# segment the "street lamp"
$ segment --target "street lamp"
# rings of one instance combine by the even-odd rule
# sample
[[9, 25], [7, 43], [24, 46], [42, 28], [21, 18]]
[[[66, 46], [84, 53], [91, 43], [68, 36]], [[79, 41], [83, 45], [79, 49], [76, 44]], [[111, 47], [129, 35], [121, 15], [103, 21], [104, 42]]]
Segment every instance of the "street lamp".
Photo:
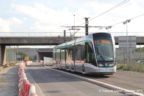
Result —
[[128, 19], [122, 23], [126, 25], [126, 42], [127, 46], [126, 44], [127, 57], [127, 63], [130, 64], [128, 62], [130, 58], [128, 54], [129, 53], [128, 48], [129, 48], [128, 35], [128, 23], [132, 20]]

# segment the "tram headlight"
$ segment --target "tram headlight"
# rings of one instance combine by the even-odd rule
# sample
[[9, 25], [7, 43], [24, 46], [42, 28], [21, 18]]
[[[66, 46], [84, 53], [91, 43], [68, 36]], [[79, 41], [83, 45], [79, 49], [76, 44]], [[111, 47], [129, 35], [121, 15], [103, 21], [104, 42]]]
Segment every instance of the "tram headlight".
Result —
[[99, 64], [99, 67], [103, 67], [103, 64]]
[[111, 67], [115, 65], [112, 63], [108, 65]]

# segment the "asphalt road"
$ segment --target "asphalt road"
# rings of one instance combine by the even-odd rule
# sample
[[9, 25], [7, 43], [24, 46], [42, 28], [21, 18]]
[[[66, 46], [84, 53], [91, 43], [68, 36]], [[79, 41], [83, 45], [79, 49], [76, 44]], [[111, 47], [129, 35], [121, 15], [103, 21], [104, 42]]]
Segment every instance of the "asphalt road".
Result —
[[73, 73], [74, 74], [86, 77], [87, 78], [93, 79], [99, 81], [113, 85], [123, 88], [134, 91], [139, 93], [143, 93], [144, 95], [144, 73], [129, 71], [121, 71], [117, 70], [117, 72], [113, 75], [107, 76], [103, 76], [93, 75], [95, 74], [91, 75], [85, 75]]
[[93, 75], [89, 76], [85, 76], [88, 78], [90, 78], [103, 82], [117, 86], [127, 89], [135, 91], [140, 93], [144, 93], [144, 73], [135, 72], [129, 71], [117, 71], [115, 74], [109, 77], [110, 76], [101, 77]]
[[[36, 86], [39, 90], [36, 91], [41, 91], [44, 96], [124, 96], [124, 95], [115, 91], [107, 89], [97, 85], [83, 81], [80, 79], [70, 76], [66, 74], [61, 73], [47, 68], [41, 67], [27, 67], [26, 71], [27, 75], [29, 75], [33, 79], [37, 86]], [[29, 77], [28, 79], [30, 79]]]

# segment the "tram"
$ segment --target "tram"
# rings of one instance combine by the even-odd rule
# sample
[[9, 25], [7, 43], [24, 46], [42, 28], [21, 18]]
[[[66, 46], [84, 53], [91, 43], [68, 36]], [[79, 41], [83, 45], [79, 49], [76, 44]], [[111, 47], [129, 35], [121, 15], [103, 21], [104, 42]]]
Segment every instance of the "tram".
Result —
[[98, 33], [96, 33], [90, 34], [84, 37], [73, 40], [69, 42], [64, 43], [56, 46], [53, 50], [53, 59], [55, 62], [55, 67], [59, 69], [63, 69], [75, 72], [79, 72], [83, 74], [96, 74], [111, 75], [116, 72], [115, 53], [115, 42], [113, 37], [110, 33], [100, 32]]

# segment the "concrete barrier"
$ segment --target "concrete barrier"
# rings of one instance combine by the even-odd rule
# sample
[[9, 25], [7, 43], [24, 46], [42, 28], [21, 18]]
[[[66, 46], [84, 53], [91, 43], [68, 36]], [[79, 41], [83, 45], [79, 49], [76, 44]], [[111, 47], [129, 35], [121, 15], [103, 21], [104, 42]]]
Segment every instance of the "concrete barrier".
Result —
[[27, 96], [37, 96], [35, 86], [33, 85], [31, 85], [29, 95]]
[[24, 63], [21, 63], [19, 66], [18, 74], [19, 76], [19, 82], [18, 86], [19, 90], [19, 96], [37, 96], [35, 89], [35, 86], [31, 84], [27, 78], [26, 74], [25, 73], [25, 69], [24, 71], [25, 66]]

